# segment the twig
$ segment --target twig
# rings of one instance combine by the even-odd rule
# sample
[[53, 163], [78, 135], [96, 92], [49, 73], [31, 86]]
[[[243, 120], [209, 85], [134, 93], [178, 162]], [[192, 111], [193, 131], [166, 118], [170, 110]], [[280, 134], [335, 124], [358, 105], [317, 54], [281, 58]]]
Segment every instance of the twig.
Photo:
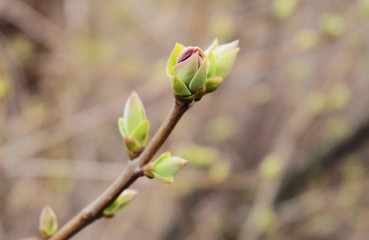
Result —
[[19, 28], [19, 29], [36, 42], [43, 46], [51, 49], [61, 38], [63, 34], [63, 29], [54, 23], [49, 19], [36, 11], [24, 1], [15, 0], [9, 1], [4, 0], [0, 0], [0, 15], [6, 20]]
[[343, 157], [354, 152], [362, 147], [369, 138], [369, 117], [367, 117], [365, 121], [356, 128], [353, 132], [350, 137], [346, 138], [330, 147], [326, 150], [323, 150], [319, 153], [312, 156], [312, 158], [308, 160], [306, 164], [301, 167], [290, 174], [285, 180], [283, 184], [279, 190], [277, 196], [275, 200], [278, 203], [290, 198], [297, 194], [298, 190], [302, 188], [310, 178], [311, 179], [313, 175], [315, 177], [321, 173], [325, 172], [325, 170], [333, 165], [337, 164], [345, 158]]
[[171, 132], [174, 128], [181, 117], [191, 106], [191, 102], [180, 102], [176, 100], [169, 114], [155, 135], [139, 158], [136, 159], [129, 162], [126, 168], [123, 172], [107, 190], [103, 193], [93, 202], [62, 227], [62, 228], [51, 237], [50, 240], [61, 240], [68, 239], [100, 217], [105, 208], [109, 206], [119, 195], [122, 191], [126, 189], [142, 175], [140, 168], [151, 161], [151, 160], [168, 137]]

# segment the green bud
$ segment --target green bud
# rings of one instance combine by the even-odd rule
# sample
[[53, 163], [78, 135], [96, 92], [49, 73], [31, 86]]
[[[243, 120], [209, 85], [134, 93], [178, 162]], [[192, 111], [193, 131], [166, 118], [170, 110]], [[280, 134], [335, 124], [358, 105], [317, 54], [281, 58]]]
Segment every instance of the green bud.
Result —
[[124, 139], [125, 146], [128, 153], [131, 159], [137, 158], [144, 149], [148, 142], [149, 122], [146, 118], [144, 107], [138, 95], [134, 91], [127, 101], [125, 107], [123, 117], [118, 119], [118, 127], [122, 136]]
[[154, 178], [153, 165], [151, 162], [147, 164], [142, 167], [141, 170], [144, 175], [145, 176], [151, 179]]
[[205, 84], [206, 90], [206, 94], [214, 91], [218, 88], [233, 66], [234, 62], [239, 51], [238, 40], [226, 44], [218, 45], [218, 41], [216, 38], [213, 42], [205, 52], [209, 62], [209, 67], [207, 75], [207, 79]]
[[214, 56], [215, 57], [216, 65], [215, 76], [226, 77], [229, 72], [233, 66], [234, 62], [239, 51], [239, 46], [238, 48], [239, 41], [237, 40], [230, 43], [220, 45], [215, 47], [211, 52]]
[[142, 102], [138, 95], [137, 96], [136, 92], [132, 92], [131, 96], [129, 98], [126, 103], [123, 116], [125, 129], [126, 133], [129, 134], [143, 121], [146, 119], [144, 107]]
[[103, 215], [106, 218], [110, 218], [114, 216], [117, 212], [129, 203], [135, 198], [138, 193], [138, 191], [131, 189], [125, 189], [112, 204], [104, 210]]
[[170, 56], [168, 61], [167, 68], [167, 73], [171, 80], [172, 88], [174, 92], [177, 96], [185, 97], [189, 99], [193, 99], [192, 95], [200, 89], [204, 87], [206, 81], [208, 66], [208, 61], [203, 51], [198, 47], [185, 47], [182, 45], [177, 43]]
[[223, 78], [218, 76], [213, 76], [215, 77], [208, 78], [206, 81], [206, 93], [209, 93], [215, 91], [221, 84], [223, 82]]
[[143, 151], [145, 147], [141, 146], [137, 139], [129, 135], [128, 135], [124, 137], [124, 141], [126, 149], [129, 155], [130, 159], [134, 159], [138, 157]]
[[46, 239], [50, 237], [57, 231], [58, 227], [58, 225], [55, 213], [53, 211], [50, 206], [45, 206], [47, 207], [44, 207], [41, 213], [39, 221], [39, 229], [43, 237]]
[[187, 163], [187, 161], [181, 158], [173, 156], [168, 152], [161, 154], [161, 156], [152, 164], [152, 168], [150, 173], [150, 168], [145, 168], [149, 170], [145, 175], [149, 177], [152, 176], [157, 179], [164, 182], [168, 183], [172, 183], [174, 181], [173, 176], [181, 170]]
[[218, 88], [233, 66], [234, 62], [239, 51], [238, 40], [226, 44], [218, 45], [218, 41], [216, 38], [209, 48], [204, 52], [198, 47], [186, 47], [177, 43], [169, 58], [167, 66], [167, 73], [170, 78], [173, 90], [178, 99], [189, 100], [200, 100], [202, 96], [215, 90]]
[[133, 137], [138, 141], [140, 145], [145, 146], [147, 145], [148, 140], [149, 122], [148, 120], [143, 120], [132, 132], [132, 137]]

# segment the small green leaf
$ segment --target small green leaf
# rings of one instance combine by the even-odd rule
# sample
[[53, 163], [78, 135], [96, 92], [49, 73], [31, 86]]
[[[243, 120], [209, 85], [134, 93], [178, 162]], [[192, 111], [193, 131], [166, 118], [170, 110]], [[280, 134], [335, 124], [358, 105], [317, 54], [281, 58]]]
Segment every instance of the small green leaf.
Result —
[[223, 78], [218, 76], [213, 76], [215, 77], [208, 78], [206, 81], [206, 85], [205, 83], [206, 89], [206, 94], [214, 91], [220, 86], [223, 81]]
[[149, 127], [150, 125], [148, 120], [143, 120], [132, 132], [132, 137], [133, 137], [139, 142], [141, 146], [146, 146], [148, 141], [148, 137]]
[[171, 184], [169, 183], [172, 183], [174, 181], [173, 177], [169, 176], [170, 177], [164, 177], [154, 172], [154, 178], [155, 178], [163, 182]]
[[218, 40], [217, 38], [215, 39], [214, 40], [210, 46], [206, 49], [204, 53], [208, 56], [218, 45]]
[[126, 190], [124, 190], [112, 204], [104, 210], [103, 215], [104, 217], [109, 218], [113, 216], [121, 209], [129, 203], [135, 198], [138, 193], [136, 190], [128, 189]]
[[179, 96], [187, 96], [191, 95], [191, 93], [189, 89], [187, 87], [183, 82], [183, 81], [178, 78], [179, 77], [173, 76], [171, 78], [172, 88], [175, 94]]
[[103, 211], [103, 217], [108, 218], [109, 218], [113, 217], [118, 210], [118, 202], [116, 199], [110, 206]]
[[204, 60], [201, 65], [197, 72], [191, 81], [189, 85], [190, 90], [191, 92], [195, 92], [201, 88], [205, 86], [206, 78], [207, 74], [206, 73], [207, 60]]
[[132, 136], [128, 135], [127, 134], [124, 138], [125, 145], [128, 152], [129, 153], [131, 153], [138, 149], [142, 147], [138, 141]]
[[183, 97], [185, 98], [183, 99], [194, 100], [196, 101], [201, 99], [205, 94], [206, 89], [205, 86], [201, 88], [191, 95], [187, 97]]
[[173, 76], [173, 71], [172, 69], [173, 67], [176, 63], [177, 58], [179, 54], [179, 53], [186, 47], [178, 43], [176, 43], [175, 47], [172, 52], [168, 60], [167, 68], [167, 72], [168, 76]]
[[136, 92], [132, 92], [131, 96], [129, 98], [126, 103], [124, 111], [124, 118], [125, 130], [126, 134], [131, 134], [134, 129], [143, 121], [146, 120], [144, 107], [142, 102], [138, 95], [137, 96]]
[[235, 41], [228, 43], [217, 46], [213, 51], [213, 53], [216, 59], [217, 59], [227, 54], [233, 50], [238, 48], [239, 42], [239, 40], [235, 40]]
[[209, 53], [211, 54], [207, 55], [209, 60], [209, 68], [207, 76], [208, 78], [214, 76], [216, 72], [216, 61], [215, 57], [213, 53]]
[[167, 177], [172, 176], [179, 172], [187, 163], [187, 161], [181, 158], [177, 157], [167, 157], [158, 162], [154, 162], [153, 166], [154, 170], [154, 172], [164, 177]]
[[239, 48], [235, 48], [237, 49], [234, 49], [228, 53], [219, 58], [217, 58], [216, 63], [216, 76], [219, 76], [224, 78], [229, 72], [231, 69], [233, 65], [237, 55], [239, 51]]
[[163, 152], [165, 153], [161, 154], [155, 162], [158, 163], [167, 158], [171, 157], [171, 153], [169, 152]]
[[186, 86], [188, 86], [190, 82], [198, 70], [198, 64], [199, 52], [195, 52], [193, 55], [184, 61], [180, 63], [178, 63], [173, 67], [173, 71], [174, 75], [181, 79]]
[[124, 123], [124, 119], [123, 118], [119, 118], [118, 121], [118, 126], [121, 136], [124, 138], [126, 134]]

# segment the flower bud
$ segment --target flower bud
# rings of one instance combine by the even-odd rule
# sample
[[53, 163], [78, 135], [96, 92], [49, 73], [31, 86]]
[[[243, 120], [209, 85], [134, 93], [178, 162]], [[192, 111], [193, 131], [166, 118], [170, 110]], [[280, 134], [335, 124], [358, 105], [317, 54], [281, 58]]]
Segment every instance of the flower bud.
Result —
[[52, 236], [57, 230], [58, 229], [58, 225], [55, 213], [53, 211], [50, 206], [45, 206], [47, 207], [44, 207], [41, 213], [39, 221], [39, 229], [41, 233], [44, 238], [48, 238]]
[[198, 47], [186, 47], [182, 45], [177, 43], [170, 56], [168, 61], [167, 68], [167, 73], [171, 80], [172, 86], [174, 92], [177, 96], [184, 97], [188, 99], [199, 99], [198, 93], [195, 97], [194, 94], [200, 90], [205, 87], [206, 78], [207, 74], [208, 62], [207, 58], [203, 51]]
[[187, 161], [181, 158], [173, 156], [168, 152], [166, 152], [161, 155], [153, 164], [149, 166], [144, 168], [145, 169], [144, 174], [150, 178], [154, 177], [155, 178], [166, 183], [171, 183], [174, 181], [173, 176], [181, 170], [187, 163]]
[[131, 189], [125, 189], [112, 204], [104, 210], [103, 215], [106, 218], [110, 218], [114, 216], [117, 212], [129, 203], [135, 198], [138, 193], [138, 191]]
[[118, 127], [122, 136], [124, 139], [125, 146], [128, 153], [131, 159], [137, 158], [144, 149], [148, 142], [149, 122], [146, 118], [145, 113], [144, 107], [141, 100], [135, 92], [133, 92], [127, 101], [125, 107], [123, 117], [118, 119]]
[[200, 100], [202, 96], [216, 90], [220, 85], [231, 69], [239, 51], [238, 40], [230, 43], [219, 45], [216, 38], [209, 48], [204, 52], [198, 47], [186, 47], [177, 43], [169, 58], [167, 66], [167, 73], [170, 78], [173, 90], [178, 99]]

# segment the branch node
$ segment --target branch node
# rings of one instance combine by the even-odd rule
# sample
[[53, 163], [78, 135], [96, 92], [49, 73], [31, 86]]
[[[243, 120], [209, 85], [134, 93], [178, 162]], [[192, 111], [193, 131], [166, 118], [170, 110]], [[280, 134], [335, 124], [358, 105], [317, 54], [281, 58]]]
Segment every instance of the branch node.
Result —
[[81, 216], [82, 216], [82, 218], [86, 220], [90, 220], [93, 216], [93, 215], [92, 211], [88, 210], [89, 209], [84, 209]]

